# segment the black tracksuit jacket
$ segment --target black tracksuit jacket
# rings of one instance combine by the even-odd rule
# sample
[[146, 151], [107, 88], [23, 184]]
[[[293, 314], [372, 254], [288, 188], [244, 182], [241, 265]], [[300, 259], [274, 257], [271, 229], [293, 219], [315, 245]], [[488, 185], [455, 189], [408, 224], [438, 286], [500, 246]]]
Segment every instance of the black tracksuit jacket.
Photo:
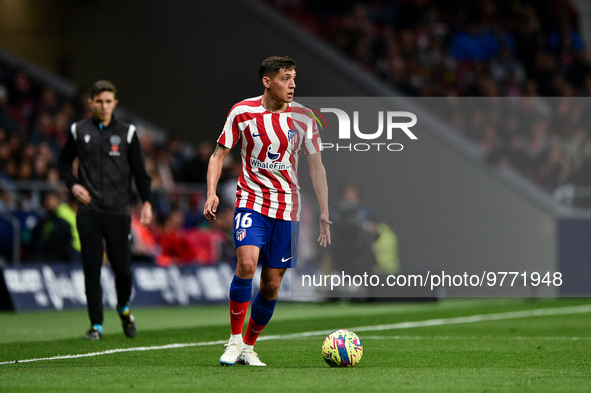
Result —
[[[85, 187], [90, 192], [91, 202], [86, 208], [112, 213], [123, 214], [129, 214], [132, 200], [132, 175], [135, 180], [136, 187], [142, 202], [151, 201], [151, 180], [145, 169], [145, 161], [137, 135], [135, 126], [118, 121], [113, 117], [109, 125], [100, 129], [97, 119], [91, 118], [72, 124], [70, 136], [62, 149], [58, 161], [59, 171], [69, 190], [77, 183]], [[74, 158], [79, 156], [78, 179], [74, 175], [72, 165]]]

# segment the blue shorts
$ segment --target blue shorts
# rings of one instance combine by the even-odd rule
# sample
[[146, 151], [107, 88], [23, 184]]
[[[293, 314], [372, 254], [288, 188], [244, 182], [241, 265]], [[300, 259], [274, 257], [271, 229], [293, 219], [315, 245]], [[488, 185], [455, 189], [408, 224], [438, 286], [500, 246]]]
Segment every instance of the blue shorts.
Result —
[[259, 264], [273, 268], [287, 268], [296, 267], [297, 263], [297, 250], [299, 230], [299, 222], [295, 221], [288, 221], [267, 217], [250, 209], [244, 208], [237, 208], [234, 217], [234, 236], [235, 248], [245, 245], [252, 245], [256, 246], [260, 249]]

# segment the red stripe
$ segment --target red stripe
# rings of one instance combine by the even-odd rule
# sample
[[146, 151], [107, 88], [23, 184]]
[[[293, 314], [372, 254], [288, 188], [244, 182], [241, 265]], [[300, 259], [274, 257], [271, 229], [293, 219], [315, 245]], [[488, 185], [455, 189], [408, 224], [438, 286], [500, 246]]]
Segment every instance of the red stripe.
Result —
[[236, 124], [250, 120], [254, 118], [257, 118], [257, 127], [259, 124], [259, 120], [257, 117], [258, 114], [257, 113], [245, 112], [243, 113], [237, 114], [235, 118], [236, 119], [235, 122]]
[[222, 132], [217, 141], [217, 143], [218, 143], [225, 146], [225, 132]]

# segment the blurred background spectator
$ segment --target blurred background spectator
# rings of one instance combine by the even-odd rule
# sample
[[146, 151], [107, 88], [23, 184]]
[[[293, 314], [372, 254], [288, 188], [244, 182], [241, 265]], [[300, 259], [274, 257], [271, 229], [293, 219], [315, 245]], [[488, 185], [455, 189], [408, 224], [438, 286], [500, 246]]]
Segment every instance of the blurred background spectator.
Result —
[[159, 266], [169, 266], [173, 265], [180, 266], [187, 264], [194, 263], [198, 256], [198, 250], [197, 245], [191, 243], [183, 226], [184, 222], [183, 212], [175, 208], [165, 220], [159, 238], [159, 242], [161, 249], [161, 253], [157, 256], [156, 261]]
[[375, 272], [376, 266], [376, 261], [372, 246], [376, 236], [376, 230], [375, 225], [370, 216], [370, 210], [362, 203], [361, 190], [356, 186], [351, 184], [343, 187], [340, 193], [340, 198], [331, 211], [331, 218], [333, 222], [331, 233], [333, 239], [331, 248], [332, 260], [332, 270], [345, 271], [351, 274], [362, 274], [366, 272]]
[[45, 216], [36, 224], [32, 231], [29, 249], [31, 254], [27, 259], [31, 261], [44, 262], [81, 262], [79, 251], [74, 250], [72, 240], [72, 229], [68, 221], [58, 216], [57, 212], [61, 202], [59, 194], [53, 190], [45, 194], [44, 201], [44, 205], [46, 212]]

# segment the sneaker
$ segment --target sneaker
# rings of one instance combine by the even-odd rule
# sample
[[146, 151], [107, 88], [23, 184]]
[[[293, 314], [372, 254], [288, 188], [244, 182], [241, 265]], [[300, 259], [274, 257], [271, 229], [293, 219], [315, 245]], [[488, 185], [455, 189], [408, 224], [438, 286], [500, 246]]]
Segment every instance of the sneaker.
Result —
[[260, 361], [260, 360], [257, 353], [251, 348], [243, 348], [239, 360], [241, 364], [243, 364], [251, 366], [266, 366], [266, 364]]
[[136, 328], [135, 320], [129, 309], [128, 309], [122, 313], [119, 314], [120, 317], [122, 322], [122, 325], [125, 336], [132, 338], [136, 336], [137, 329]]
[[224, 352], [220, 358], [220, 364], [223, 366], [234, 366], [238, 361], [242, 352], [242, 348], [243, 344], [241, 339], [237, 339], [233, 340], [231, 339], [226, 345], [225, 343], [226, 348]]
[[86, 340], [98, 340], [102, 339], [102, 333], [99, 332], [96, 328], [92, 327], [87, 333], [85, 337]]

